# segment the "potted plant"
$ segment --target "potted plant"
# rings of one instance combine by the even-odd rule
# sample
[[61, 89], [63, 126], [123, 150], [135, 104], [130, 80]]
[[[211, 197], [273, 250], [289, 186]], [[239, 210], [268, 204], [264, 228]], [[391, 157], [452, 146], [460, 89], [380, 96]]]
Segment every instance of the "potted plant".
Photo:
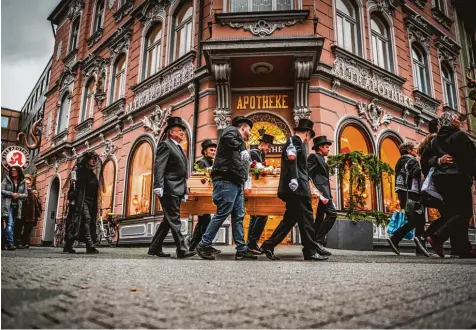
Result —
[[365, 154], [359, 151], [350, 151], [352, 152], [338, 154], [329, 157], [328, 162], [329, 172], [335, 172], [341, 182], [347, 179], [349, 191], [348, 202], [348, 206], [345, 210], [345, 217], [339, 217], [328, 235], [327, 242], [327, 246], [331, 248], [335, 248], [357, 250], [373, 250], [373, 222], [377, 225], [385, 225], [389, 222], [390, 215], [379, 211], [371, 210], [365, 210], [366, 188], [366, 184], [369, 183], [376, 187], [380, 185], [381, 181], [384, 176], [391, 182], [394, 171], [390, 165], [380, 160], [373, 154]]

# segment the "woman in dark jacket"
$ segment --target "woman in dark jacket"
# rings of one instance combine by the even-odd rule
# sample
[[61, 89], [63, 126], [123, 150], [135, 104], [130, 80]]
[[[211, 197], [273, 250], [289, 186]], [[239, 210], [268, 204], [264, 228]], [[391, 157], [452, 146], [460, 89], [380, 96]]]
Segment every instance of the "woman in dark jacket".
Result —
[[[14, 222], [21, 220], [22, 202], [27, 197], [23, 171], [19, 166], [14, 166], [9, 169], [9, 175], [2, 181], [1, 190], [1, 199], [2, 235], [2, 249], [4, 249], [5, 245], [7, 250], [15, 250], [14, 241]], [[2, 222], [6, 223], [5, 230]]]
[[98, 194], [99, 182], [94, 170], [98, 160], [97, 154], [93, 152], [87, 152], [79, 158], [75, 167], [72, 171], [71, 178], [71, 185], [68, 194], [68, 213], [66, 223], [66, 242], [63, 252], [71, 253], [75, 253], [73, 246], [75, 240], [84, 241], [86, 245], [86, 253], [98, 253], [99, 251], [93, 247], [93, 241], [96, 236], [96, 217], [98, 210]]
[[472, 189], [473, 179], [476, 175], [476, 150], [473, 143], [466, 134], [460, 129], [461, 123], [459, 114], [451, 110], [442, 114], [439, 120], [440, 129], [436, 137], [431, 142], [431, 153], [435, 156], [431, 164], [436, 165], [433, 177], [436, 188], [443, 198], [443, 205], [441, 209], [442, 217], [446, 219], [444, 223], [435, 233], [428, 236], [427, 240], [440, 257], [444, 257], [443, 244], [451, 235], [452, 239], [452, 254], [462, 256], [472, 256], [468, 248], [468, 223], [473, 214]]
[[33, 192], [32, 186], [34, 181], [34, 177], [28, 173], [25, 177], [25, 181], [27, 189], [27, 196], [26, 200], [22, 203], [22, 219], [20, 227], [15, 226], [16, 236], [15, 238], [19, 243], [16, 248], [29, 248], [29, 239], [33, 228], [37, 223], [39, 218], [42, 211], [37, 195]]

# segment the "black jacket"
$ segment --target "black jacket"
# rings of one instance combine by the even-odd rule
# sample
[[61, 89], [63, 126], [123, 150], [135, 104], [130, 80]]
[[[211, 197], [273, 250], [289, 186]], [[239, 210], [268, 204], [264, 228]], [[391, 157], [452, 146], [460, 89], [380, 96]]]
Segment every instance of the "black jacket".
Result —
[[332, 199], [330, 184], [329, 179], [329, 170], [323, 155], [317, 153], [309, 155], [308, 160], [309, 176], [312, 181], [317, 189], [321, 192], [324, 197], [328, 199]]
[[[278, 197], [284, 201], [286, 201], [290, 195], [296, 195], [309, 197], [311, 196], [309, 182], [307, 158], [307, 151], [300, 137], [298, 136], [293, 136], [291, 138], [296, 149], [297, 155], [295, 160], [290, 160], [288, 159], [286, 150], [290, 143], [290, 139], [288, 139], [283, 149], [281, 157], [281, 169], [280, 180], [278, 190]], [[290, 179], [297, 179], [299, 185], [296, 191], [293, 192], [289, 187]]]
[[199, 160], [197, 160], [195, 164], [199, 169], [203, 169], [208, 168], [213, 166], [213, 159], [208, 157], [204, 157]]
[[433, 151], [431, 147], [432, 140], [436, 137], [433, 137], [428, 143], [423, 149], [421, 153], [420, 159], [421, 171], [425, 179], [428, 175], [431, 168], [432, 167], [436, 166], [435, 159], [437, 162], [437, 158]]
[[446, 153], [450, 155], [454, 158], [454, 162], [451, 164], [443, 164], [436, 166], [434, 176], [450, 175], [467, 177], [469, 183], [476, 175], [476, 149], [474, 144], [466, 134], [466, 133], [456, 128], [442, 127], [436, 137], [431, 143], [431, 152], [434, 156], [432, 159], [432, 164], [437, 164], [437, 159], [444, 155]]
[[265, 161], [265, 155], [260, 149], [256, 148], [257, 149], [251, 149], [250, 154], [252, 162], [253, 161], [259, 162], [262, 163]]
[[[414, 156], [406, 154], [402, 156], [397, 162], [395, 169], [395, 185], [396, 191], [400, 190], [404, 191], [408, 191], [413, 193], [420, 194], [421, 180], [421, 171], [420, 164]], [[413, 190], [412, 189], [413, 181], [415, 178], [418, 182], [418, 188]], [[407, 166], [405, 171], [405, 165]]]
[[240, 133], [237, 128], [233, 126], [228, 126], [223, 132], [218, 144], [217, 151], [211, 174], [212, 180], [228, 180], [242, 187], [248, 176], [248, 171], [247, 164], [241, 160], [241, 151], [246, 150], [246, 145]]
[[188, 175], [188, 161], [183, 151], [175, 142], [170, 139], [167, 139], [159, 144], [157, 148], [154, 169], [154, 188], [164, 188], [164, 194], [179, 196], [184, 196], [187, 192], [186, 180]]

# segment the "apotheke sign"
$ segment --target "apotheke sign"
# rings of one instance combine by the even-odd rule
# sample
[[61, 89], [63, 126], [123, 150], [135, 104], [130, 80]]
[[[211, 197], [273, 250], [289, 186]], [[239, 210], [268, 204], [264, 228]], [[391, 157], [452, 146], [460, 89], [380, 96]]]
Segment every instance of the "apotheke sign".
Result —
[[29, 152], [25, 148], [18, 146], [11, 146], [3, 150], [2, 155], [2, 164], [4, 168], [9, 169], [14, 166], [19, 166], [23, 170], [27, 169], [30, 164], [30, 156]]

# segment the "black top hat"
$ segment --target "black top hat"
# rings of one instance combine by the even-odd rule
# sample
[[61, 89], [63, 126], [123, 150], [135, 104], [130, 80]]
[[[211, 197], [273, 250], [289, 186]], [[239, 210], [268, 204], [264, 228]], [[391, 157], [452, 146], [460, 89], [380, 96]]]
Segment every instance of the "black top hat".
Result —
[[429, 123], [429, 133], [438, 133], [438, 119], [432, 119]]
[[311, 120], [302, 118], [304, 119], [300, 119], [297, 127], [295, 127], [295, 130], [298, 131], [310, 131], [311, 133], [311, 137], [312, 139], [315, 135], [315, 133], [313, 130], [314, 123]]
[[326, 137], [328, 136], [320, 136], [313, 139], [314, 146], [312, 148], [313, 150], [317, 150], [319, 146], [323, 144], [332, 145], [333, 141], [330, 140]]
[[260, 139], [259, 141], [262, 142], [268, 143], [272, 145], [274, 142], [274, 136], [267, 134], [263, 134], [263, 135]]
[[249, 119], [245, 117], [241, 116], [237, 116], [232, 119], [232, 126], [238, 127], [236, 126], [240, 125], [238, 124], [245, 123], [249, 125], [251, 129], [253, 126], [253, 122]]
[[217, 147], [217, 144], [215, 143], [210, 139], [208, 139], [204, 140], [201, 144], [202, 150], [202, 152], [208, 148], [209, 147]]
[[187, 129], [185, 125], [183, 123], [182, 119], [179, 117], [169, 117], [167, 120], [167, 129], [170, 129], [177, 126], [182, 128], [185, 130]]

